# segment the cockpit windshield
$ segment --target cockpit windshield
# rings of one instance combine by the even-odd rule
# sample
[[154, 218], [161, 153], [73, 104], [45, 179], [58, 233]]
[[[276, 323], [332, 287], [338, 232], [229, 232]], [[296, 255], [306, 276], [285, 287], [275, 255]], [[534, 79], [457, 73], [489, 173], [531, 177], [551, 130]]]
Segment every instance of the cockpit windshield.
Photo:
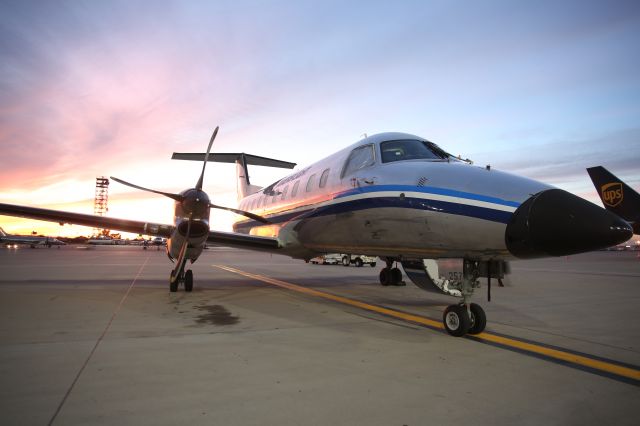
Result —
[[382, 163], [398, 161], [421, 159], [442, 160], [447, 160], [452, 156], [433, 143], [428, 141], [416, 140], [395, 140], [380, 143]]

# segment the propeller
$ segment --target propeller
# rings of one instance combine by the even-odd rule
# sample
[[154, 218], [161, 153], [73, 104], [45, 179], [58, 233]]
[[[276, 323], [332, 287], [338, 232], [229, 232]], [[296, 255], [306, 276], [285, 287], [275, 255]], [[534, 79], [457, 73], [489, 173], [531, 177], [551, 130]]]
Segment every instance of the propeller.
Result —
[[217, 135], [219, 128], [219, 126], [217, 126], [214, 131], [211, 138], [204, 158], [202, 171], [198, 181], [196, 185], [196, 190], [201, 190], [203, 185], [203, 181], [205, 170], [212, 145]]
[[255, 220], [266, 224], [271, 224], [272, 222], [265, 218], [261, 216], [245, 211], [227, 207], [217, 205], [213, 204], [209, 204], [209, 207], [212, 208], [230, 211], [235, 213]]
[[145, 191], [163, 195], [172, 199], [176, 201], [180, 202], [184, 200], [183, 196], [179, 194], [175, 194], [151, 189], [143, 187], [133, 184], [112, 176], [109, 178], [124, 185], [128, 186]]
[[[179, 202], [186, 200], [183, 195], [154, 190], [130, 183], [116, 177], [110, 176], [111, 179], [121, 184], [145, 191], [154, 193], [165, 196]], [[229, 211], [266, 224], [270, 224], [273, 223], [261, 216], [246, 211], [217, 205], [209, 203], [207, 207], [211, 208]], [[196, 185], [195, 189], [201, 192], [202, 188], [205, 170], [213, 143], [217, 135], [220, 126], [217, 126], [212, 134], [205, 156], [201, 173]]]

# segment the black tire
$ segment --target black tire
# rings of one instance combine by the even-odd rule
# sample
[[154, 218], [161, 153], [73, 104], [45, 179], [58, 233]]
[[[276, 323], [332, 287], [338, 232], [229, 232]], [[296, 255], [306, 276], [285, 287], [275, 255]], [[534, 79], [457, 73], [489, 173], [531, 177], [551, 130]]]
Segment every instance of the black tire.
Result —
[[361, 258], [356, 258], [354, 263], [355, 263], [356, 268], [357, 267], [362, 267], [364, 263], [363, 262]]
[[391, 283], [394, 285], [399, 285], [402, 281], [402, 273], [399, 268], [392, 268], [390, 272], [391, 272]]
[[193, 288], [193, 274], [192, 270], [187, 270], [185, 274], [184, 281], [185, 292], [192, 292]]
[[179, 280], [177, 279], [174, 280], [174, 276], [173, 271], [171, 271], [170, 276], [170, 284], [169, 289], [170, 287], [170, 292], [177, 292], [178, 288]]
[[343, 266], [348, 267], [350, 264], [350, 258], [348, 256], [344, 256], [342, 259], [342, 262]]
[[443, 323], [446, 331], [451, 335], [457, 337], [463, 336], [468, 332], [470, 325], [470, 320], [465, 306], [459, 305], [450, 305], [445, 309], [443, 316]]
[[379, 278], [381, 285], [386, 286], [390, 285], [390, 273], [389, 269], [385, 267], [381, 270], [379, 274]]
[[471, 316], [470, 321], [470, 326], [468, 332], [470, 334], [478, 334], [484, 331], [486, 324], [486, 315], [482, 307], [472, 302], [470, 305]]
[[376, 266], [376, 262], [371, 262], [370, 265], [371, 267], [375, 267]]

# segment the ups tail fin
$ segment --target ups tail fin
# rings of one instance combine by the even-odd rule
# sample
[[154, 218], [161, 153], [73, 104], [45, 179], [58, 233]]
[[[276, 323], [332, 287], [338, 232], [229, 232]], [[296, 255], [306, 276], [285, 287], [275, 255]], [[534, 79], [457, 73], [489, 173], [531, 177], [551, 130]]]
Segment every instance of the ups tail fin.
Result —
[[634, 231], [637, 234], [640, 228], [640, 194], [633, 189], [602, 166], [596, 166], [598, 167], [586, 168], [605, 208], [629, 222], [633, 225]]
[[[256, 165], [260, 166], [293, 169], [297, 164], [293, 163], [259, 156], [243, 153], [211, 153], [207, 161], [211, 162], [232, 163], [236, 163], [237, 192], [238, 201], [263, 188], [250, 184], [248, 169], [248, 165]], [[205, 157], [205, 153], [173, 153], [172, 159], [196, 161], [204, 161]]]

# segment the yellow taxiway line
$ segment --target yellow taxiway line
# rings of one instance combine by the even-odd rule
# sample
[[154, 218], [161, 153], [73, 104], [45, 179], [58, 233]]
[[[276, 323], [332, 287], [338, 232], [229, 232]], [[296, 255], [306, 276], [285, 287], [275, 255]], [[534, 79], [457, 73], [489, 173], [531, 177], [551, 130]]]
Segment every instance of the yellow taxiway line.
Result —
[[[528, 342], [524, 342], [516, 339], [486, 332], [475, 335], [469, 336], [474, 339], [511, 348], [547, 358], [572, 364], [576, 366], [585, 367], [603, 373], [640, 382], [640, 369], [627, 366], [618, 365], [613, 363], [573, 353]], [[352, 306], [432, 328], [444, 330], [442, 322], [421, 316], [407, 313], [324, 292], [261, 275], [250, 273], [228, 266], [214, 264], [212, 266], [253, 279], [301, 293]]]

